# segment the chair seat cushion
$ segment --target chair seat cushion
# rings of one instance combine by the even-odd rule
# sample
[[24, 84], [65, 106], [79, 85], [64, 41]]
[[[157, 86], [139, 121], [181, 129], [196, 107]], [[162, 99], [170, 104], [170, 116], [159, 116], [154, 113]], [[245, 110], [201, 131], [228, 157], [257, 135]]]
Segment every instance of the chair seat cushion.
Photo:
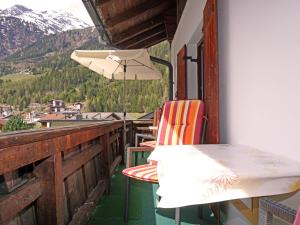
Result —
[[152, 164], [146, 164], [133, 167], [130, 167], [123, 170], [122, 173], [126, 176], [140, 180], [154, 183], [158, 183], [157, 172], [157, 168], [156, 164]]
[[142, 142], [141, 141], [140, 146], [144, 147], [148, 147], [155, 148], [157, 142], [155, 141], [145, 141], [147, 142]]

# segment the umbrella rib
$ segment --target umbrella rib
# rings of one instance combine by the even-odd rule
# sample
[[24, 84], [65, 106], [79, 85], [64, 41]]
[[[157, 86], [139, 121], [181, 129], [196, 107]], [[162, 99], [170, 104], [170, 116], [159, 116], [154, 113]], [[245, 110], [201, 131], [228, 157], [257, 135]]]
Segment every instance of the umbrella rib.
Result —
[[155, 70], [153, 68], [146, 65], [134, 59], [132, 60], [134, 61], [140, 64], [141, 65], [133, 65], [136, 66], [144, 66], [152, 70]]
[[[118, 65], [112, 74], [114, 74], [116, 71], [120, 66], [122, 61], [120, 61]], [[117, 61], [116, 60], [116, 62], [117, 62]]]

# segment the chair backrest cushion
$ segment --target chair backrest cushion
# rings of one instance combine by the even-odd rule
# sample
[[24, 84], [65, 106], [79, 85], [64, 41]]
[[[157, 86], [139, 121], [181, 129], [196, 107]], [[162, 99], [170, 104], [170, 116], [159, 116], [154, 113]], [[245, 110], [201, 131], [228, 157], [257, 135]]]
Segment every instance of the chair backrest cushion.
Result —
[[201, 140], [202, 125], [203, 121], [204, 111], [204, 103], [200, 100], [179, 100], [175, 101], [167, 101], [164, 105], [162, 114], [159, 126], [158, 133], [157, 145], [181, 145], [196, 144], [200, 144]]
[[[162, 109], [161, 108], [157, 108], [154, 112], [153, 125], [154, 127], [158, 127], [159, 125], [160, 119], [161, 117], [161, 113]], [[152, 135], [156, 137], [157, 135], [158, 130], [153, 130], [152, 133]]]

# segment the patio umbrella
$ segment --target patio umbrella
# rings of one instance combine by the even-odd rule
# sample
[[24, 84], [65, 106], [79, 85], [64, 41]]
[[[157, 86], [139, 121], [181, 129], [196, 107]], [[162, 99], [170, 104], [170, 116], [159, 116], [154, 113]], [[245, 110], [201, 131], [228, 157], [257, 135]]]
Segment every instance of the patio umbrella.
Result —
[[[151, 61], [148, 53], [146, 49], [135, 49], [133, 50], [76, 50], [71, 54], [71, 58], [76, 61], [82, 65], [87, 67], [91, 70], [109, 79], [116, 80], [123, 80], [123, 100], [124, 122], [125, 127], [125, 118], [126, 114], [125, 101], [125, 97], [126, 93], [125, 88], [125, 80], [154, 80], [161, 79], [162, 77], [161, 73], [157, 70]], [[125, 139], [125, 131], [124, 133], [124, 141]]]

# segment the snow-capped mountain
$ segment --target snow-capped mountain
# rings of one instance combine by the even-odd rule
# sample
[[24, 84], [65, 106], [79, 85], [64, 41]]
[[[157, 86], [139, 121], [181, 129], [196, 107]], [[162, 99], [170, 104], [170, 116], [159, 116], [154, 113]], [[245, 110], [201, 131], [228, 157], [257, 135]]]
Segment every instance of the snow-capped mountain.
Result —
[[46, 36], [59, 34], [68, 30], [77, 30], [85, 28], [90, 27], [90, 25], [72, 15], [72, 14], [60, 11], [47, 11], [37, 12], [33, 10], [20, 5], [16, 5], [12, 7], [4, 10], [0, 10], [0, 59], [4, 58], [35, 43], [40, 40], [43, 40]]
[[0, 18], [9, 18], [13, 17], [19, 19], [23, 22], [32, 24], [38, 26], [36, 27], [46, 34], [46, 35], [53, 34], [69, 30], [80, 29], [85, 28], [91, 26], [83, 21], [77, 18], [70, 13], [61, 11], [44, 11], [38, 12], [21, 5], [14, 5], [13, 7], [0, 11]]

